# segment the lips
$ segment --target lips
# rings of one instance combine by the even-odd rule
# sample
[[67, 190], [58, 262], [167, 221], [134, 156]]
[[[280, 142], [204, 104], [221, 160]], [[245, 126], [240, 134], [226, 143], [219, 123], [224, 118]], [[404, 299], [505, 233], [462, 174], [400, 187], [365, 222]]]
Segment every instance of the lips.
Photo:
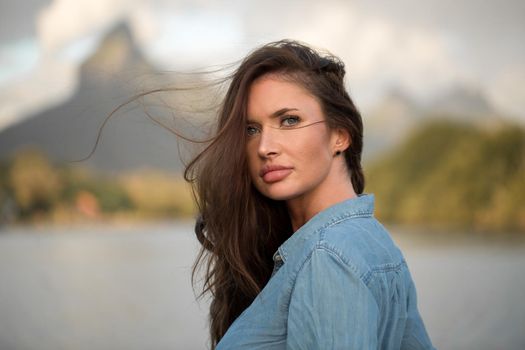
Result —
[[279, 165], [266, 165], [260, 170], [259, 175], [263, 180], [263, 181], [267, 183], [271, 183], [279, 181], [285, 178], [291, 173], [293, 168]]

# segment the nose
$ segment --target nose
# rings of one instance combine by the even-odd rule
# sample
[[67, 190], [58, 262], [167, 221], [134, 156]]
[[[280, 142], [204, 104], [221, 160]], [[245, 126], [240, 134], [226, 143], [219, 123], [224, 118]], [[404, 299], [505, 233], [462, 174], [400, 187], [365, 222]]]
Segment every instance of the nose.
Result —
[[264, 128], [261, 132], [260, 137], [259, 135], [258, 153], [261, 158], [269, 158], [274, 157], [280, 154], [280, 148], [281, 150], [279, 139], [277, 136], [278, 131], [271, 128]]

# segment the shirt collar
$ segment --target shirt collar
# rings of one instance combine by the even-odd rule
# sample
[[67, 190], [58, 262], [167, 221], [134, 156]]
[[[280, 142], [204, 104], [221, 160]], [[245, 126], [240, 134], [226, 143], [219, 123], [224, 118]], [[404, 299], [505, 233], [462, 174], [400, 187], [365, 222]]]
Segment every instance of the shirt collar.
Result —
[[307, 240], [320, 230], [332, 225], [344, 219], [351, 217], [369, 217], [373, 215], [374, 205], [374, 194], [361, 194], [356, 197], [338, 203], [316, 214], [281, 245], [273, 256], [274, 263], [282, 260], [284, 263], [288, 257], [293, 255], [301, 250]]

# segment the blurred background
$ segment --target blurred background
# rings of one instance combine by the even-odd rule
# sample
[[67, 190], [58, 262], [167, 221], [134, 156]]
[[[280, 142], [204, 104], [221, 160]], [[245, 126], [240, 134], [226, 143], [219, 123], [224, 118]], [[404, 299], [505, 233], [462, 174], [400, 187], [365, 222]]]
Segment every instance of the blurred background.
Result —
[[[237, 61], [260, 44], [284, 38], [297, 39], [338, 55], [346, 63], [348, 91], [361, 111], [365, 127], [364, 167], [368, 182], [365, 191], [376, 195], [376, 216], [387, 225], [406, 257], [418, 289], [418, 305], [435, 346], [440, 349], [525, 349], [525, 305], [525, 139], [525, 2], [515, 0], [493, 1], [412, 0], [386, 1], [279, 1], [78, 0], [29, 0], [0, 3], [0, 349], [203, 349], [207, 347], [207, 298], [196, 300], [189, 273], [199, 245], [192, 234], [195, 211], [188, 186], [182, 179], [183, 164], [198, 149], [176, 137], [169, 129], [175, 129], [190, 137], [205, 137], [222, 90], [208, 83], [225, 75]], [[168, 88], [165, 92], [144, 96], [127, 103], [134, 96], [158, 88]], [[73, 162], [89, 155], [96, 143], [96, 151], [85, 161]], [[183, 91], [169, 91], [174, 87], [191, 87]]]

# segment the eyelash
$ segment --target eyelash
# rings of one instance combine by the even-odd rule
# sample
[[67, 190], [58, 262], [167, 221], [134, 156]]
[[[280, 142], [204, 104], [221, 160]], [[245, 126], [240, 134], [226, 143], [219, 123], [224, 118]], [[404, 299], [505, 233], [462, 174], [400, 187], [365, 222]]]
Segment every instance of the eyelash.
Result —
[[[252, 125], [248, 125], [246, 128], [246, 132], [249, 137], [253, 136], [257, 135], [256, 134], [259, 130], [259, 128]], [[254, 131], [249, 131], [251, 130], [256, 130]]]
[[[280, 117], [280, 127], [287, 128], [292, 128], [296, 126], [301, 120], [301, 118], [297, 116], [293, 115], [284, 115]], [[246, 133], [247, 131], [248, 136], [252, 136], [256, 135], [256, 133], [260, 132], [260, 128], [257, 126], [252, 125], [248, 125], [246, 128]], [[293, 120], [294, 122], [290, 125], [284, 125], [286, 121], [290, 121], [288, 120]]]
[[290, 115], [284, 115], [281, 119], [280, 121], [282, 126], [284, 122], [288, 120], [294, 120], [294, 124], [291, 125], [287, 125], [287, 127], [295, 126], [296, 124], [300, 122], [300, 118], [298, 116]]

